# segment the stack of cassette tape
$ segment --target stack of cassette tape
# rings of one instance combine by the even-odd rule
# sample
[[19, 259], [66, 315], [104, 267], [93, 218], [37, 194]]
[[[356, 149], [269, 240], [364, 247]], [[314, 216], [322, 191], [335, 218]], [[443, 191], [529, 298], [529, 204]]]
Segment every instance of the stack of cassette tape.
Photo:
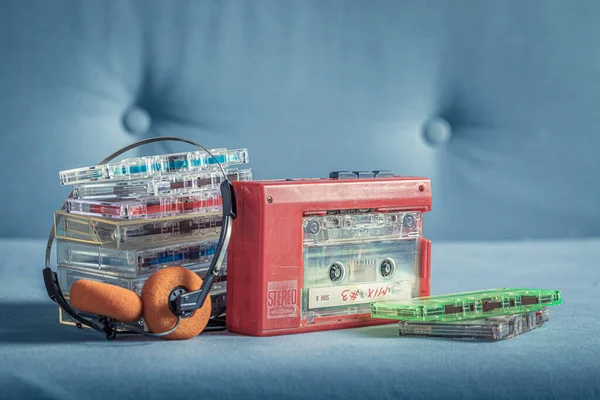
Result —
[[556, 290], [505, 288], [418, 298], [402, 301], [375, 302], [371, 304], [371, 315], [375, 318], [399, 320], [399, 332], [401, 336], [447, 338], [451, 339], [484, 340], [494, 341], [508, 339], [533, 330], [542, 326], [549, 321], [549, 307], [562, 304], [562, 293]]
[[[239, 167], [249, 162], [247, 149], [212, 149], [212, 158], [206, 151], [198, 151], [124, 159], [118, 162], [68, 170], [59, 172], [61, 185], [72, 185], [72, 195], [66, 200], [62, 210], [55, 212], [55, 228], [57, 244], [57, 260], [59, 281], [66, 299], [74, 282], [81, 279], [93, 280], [120, 286], [141, 294], [144, 284], [151, 274], [170, 265], [177, 265], [190, 269], [204, 279], [216, 250], [222, 223], [222, 203], [220, 185], [224, 177], [214, 158], [220, 163], [230, 181], [252, 180], [252, 170]], [[220, 318], [225, 310], [227, 274], [226, 259], [210, 293], [213, 306], [213, 318]], [[75, 325], [74, 320], [60, 311], [60, 323]], [[136, 327], [148, 330], [142, 318]]]

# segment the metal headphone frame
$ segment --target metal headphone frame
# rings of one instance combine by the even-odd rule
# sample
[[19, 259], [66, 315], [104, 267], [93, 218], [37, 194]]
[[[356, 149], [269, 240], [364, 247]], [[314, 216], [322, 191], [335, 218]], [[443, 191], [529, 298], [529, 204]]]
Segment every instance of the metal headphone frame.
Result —
[[[119, 334], [139, 334], [154, 337], [162, 337], [173, 333], [177, 328], [182, 318], [186, 318], [193, 311], [202, 307], [212, 287], [215, 277], [219, 274], [231, 236], [232, 222], [236, 217], [236, 205], [234, 189], [222, 166], [214, 155], [203, 146], [191, 140], [170, 136], [146, 139], [136, 142], [117, 151], [109, 156], [97, 165], [105, 164], [124, 153], [140, 146], [151, 143], [165, 141], [174, 141], [187, 143], [202, 149], [212, 157], [218, 165], [224, 177], [220, 185], [220, 189], [222, 197], [222, 226], [218, 244], [210, 266], [199, 290], [184, 293], [170, 301], [170, 307], [177, 317], [177, 321], [174, 327], [167, 332], [157, 333], [150, 333], [130, 327], [101, 315], [98, 322], [84, 317], [75, 311], [66, 300], [60, 287], [57, 273], [52, 270], [50, 261], [52, 248], [55, 236], [55, 226], [53, 225], [47, 242], [45, 266], [43, 274], [46, 290], [50, 299], [56, 303], [70, 316], [77, 321], [76, 325], [80, 328], [84, 325], [105, 334], [108, 340], [112, 340]], [[71, 192], [68, 198], [73, 197]], [[117, 331], [117, 327], [123, 330]]]

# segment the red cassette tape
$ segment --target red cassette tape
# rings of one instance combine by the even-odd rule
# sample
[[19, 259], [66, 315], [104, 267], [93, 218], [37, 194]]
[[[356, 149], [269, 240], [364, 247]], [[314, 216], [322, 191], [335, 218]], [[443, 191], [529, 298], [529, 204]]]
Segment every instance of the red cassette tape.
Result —
[[268, 336], [384, 324], [391, 321], [370, 318], [370, 304], [376, 301], [403, 299], [430, 295], [430, 241], [423, 236], [423, 215], [431, 209], [431, 183], [427, 178], [394, 176], [386, 171], [347, 173], [337, 172], [324, 179], [298, 179], [233, 182], [237, 206], [237, 217], [233, 223], [232, 237], [228, 250], [227, 327], [229, 331], [252, 336]]

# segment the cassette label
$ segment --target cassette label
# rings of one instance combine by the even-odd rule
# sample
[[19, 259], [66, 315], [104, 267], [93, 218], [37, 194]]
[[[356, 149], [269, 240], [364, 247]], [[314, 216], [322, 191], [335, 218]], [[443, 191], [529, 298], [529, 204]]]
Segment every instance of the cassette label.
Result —
[[412, 293], [412, 285], [410, 281], [402, 281], [391, 283], [371, 283], [337, 287], [323, 287], [308, 289], [308, 309], [343, 306], [355, 304], [367, 304], [376, 301], [391, 299], [402, 299], [410, 298]]
[[295, 317], [298, 313], [299, 303], [298, 284], [297, 280], [288, 280], [290, 281], [270, 282], [268, 284], [267, 297], [267, 318], [272, 319]]

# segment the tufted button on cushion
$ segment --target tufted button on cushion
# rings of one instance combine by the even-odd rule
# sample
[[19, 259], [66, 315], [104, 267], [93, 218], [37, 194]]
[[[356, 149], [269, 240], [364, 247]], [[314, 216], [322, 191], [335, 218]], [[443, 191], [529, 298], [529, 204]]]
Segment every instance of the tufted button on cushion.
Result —
[[442, 146], [448, 143], [451, 138], [452, 134], [452, 128], [448, 121], [440, 117], [436, 117], [426, 122], [423, 129], [423, 133], [425, 141], [430, 145], [434, 147]]
[[148, 131], [151, 125], [151, 118], [149, 113], [145, 109], [135, 106], [133, 106], [124, 113], [123, 118], [123, 125], [127, 131], [133, 134], [142, 134]]

